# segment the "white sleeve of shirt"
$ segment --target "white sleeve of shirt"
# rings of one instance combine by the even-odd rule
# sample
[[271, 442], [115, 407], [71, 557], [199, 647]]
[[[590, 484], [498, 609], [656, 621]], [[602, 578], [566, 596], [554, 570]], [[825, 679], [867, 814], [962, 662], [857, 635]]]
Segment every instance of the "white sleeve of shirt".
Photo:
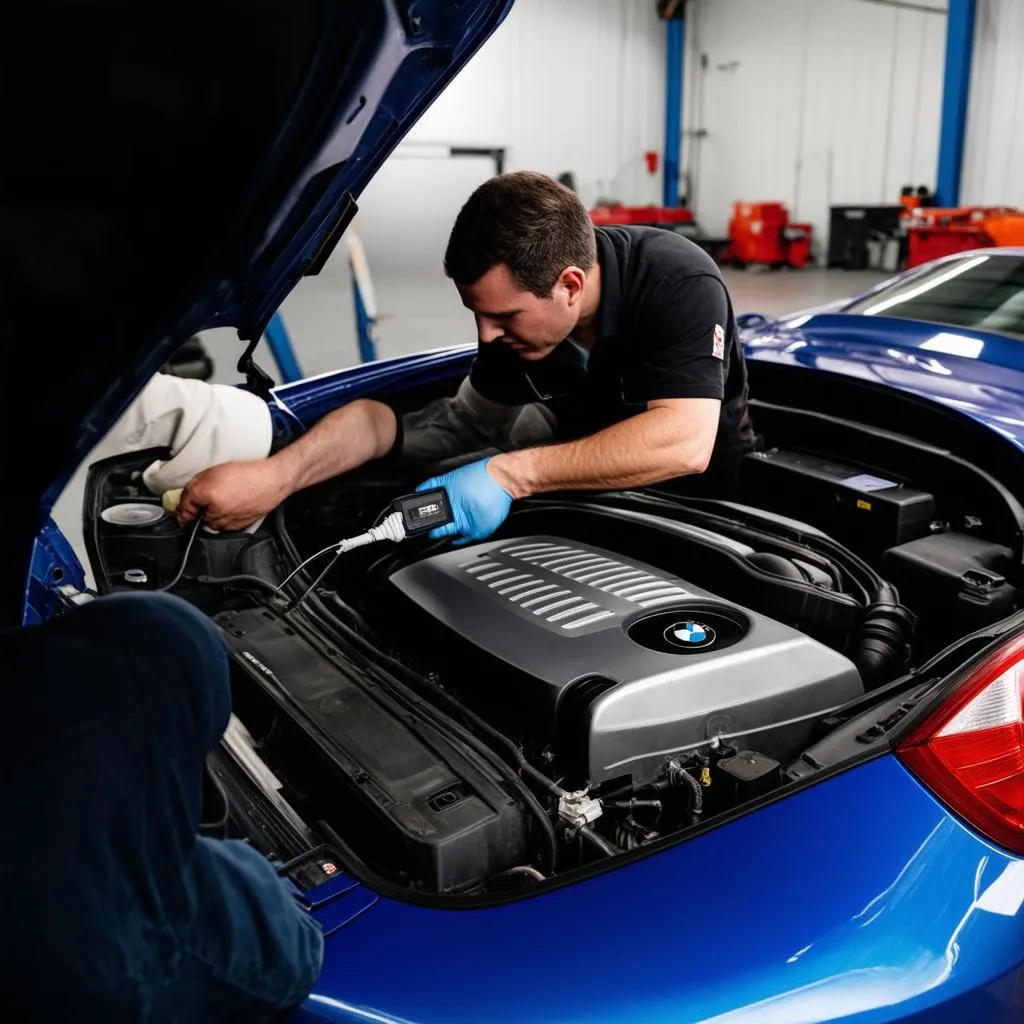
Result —
[[153, 447], [170, 448], [170, 459], [153, 461], [143, 472], [143, 482], [154, 494], [161, 495], [167, 490], [182, 487], [200, 471], [223, 462], [266, 457], [271, 450], [272, 430], [270, 410], [263, 400], [239, 388], [159, 373], [153, 377], [111, 430], [101, 447], [109, 454], [138, 451]]

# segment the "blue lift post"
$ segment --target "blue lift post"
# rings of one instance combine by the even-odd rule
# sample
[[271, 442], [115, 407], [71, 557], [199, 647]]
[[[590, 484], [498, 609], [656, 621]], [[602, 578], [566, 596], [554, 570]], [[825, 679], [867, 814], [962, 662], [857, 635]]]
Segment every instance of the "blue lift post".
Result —
[[[374, 331], [376, 323], [375, 312], [366, 290], [370, 289], [369, 270], [361, 244], [355, 239], [350, 239], [349, 250], [349, 262], [351, 271], [358, 346], [361, 362], [376, 361], [377, 355]], [[301, 380], [303, 375], [281, 313], [277, 311], [265, 329], [264, 336], [276, 364], [283, 384]]]
[[678, 207], [679, 201], [680, 160], [682, 135], [682, 107], [684, 36], [683, 3], [677, 16], [669, 17], [666, 21], [666, 104], [663, 173], [663, 206], [667, 208]]
[[971, 67], [975, 24], [976, 0], [949, 0], [947, 18], [947, 33], [939, 152], [935, 196], [936, 205], [945, 208], [960, 206], [961, 180], [971, 76]]
[[376, 318], [377, 312], [368, 260], [358, 230], [350, 229], [345, 236], [349, 266], [352, 278], [353, 301], [355, 314], [357, 343], [361, 363], [377, 360], [375, 334]]
[[359, 282], [353, 273], [353, 290], [358, 347], [361, 362], [368, 362], [375, 361], [377, 357], [376, 346], [373, 334], [373, 330], [376, 321], [368, 311]]
[[267, 326], [264, 333], [268, 346], [275, 361], [282, 379], [282, 383], [290, 383], [302, 379], [303, 375], [294, 352], [291, 340], [279, 310], [273, 316]]

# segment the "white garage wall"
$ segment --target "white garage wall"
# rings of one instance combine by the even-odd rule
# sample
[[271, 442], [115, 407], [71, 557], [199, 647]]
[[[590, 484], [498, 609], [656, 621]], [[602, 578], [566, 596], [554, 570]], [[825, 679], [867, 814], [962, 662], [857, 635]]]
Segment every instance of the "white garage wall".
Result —
[[[643, 155], [646, 150], [662, 151], [664, 112], [665, 26], [656, 15], [655, 0], [517, 0], [505, 21], [432, 106], [361, 195], [359, 225], [374, 280], [379, 315], [378, 338], [382, 355], [473, 339], [473, 323], [442, 271], [442, 257], [452, 222], [470, 192], [494, 172], [494, 162], [482, 157], [447, 157], [447, 146], [505, 147], [507, 170], [532, 169], [555, 176], [571, 170], [583, 202], [591, 206], [602, 195], [633, 203], [660, 202], [661, 173], [648, 174]], [[462, 325], [465, 332], [452, 336], [453, 325]]]
[[656, 201], [660, 195], [660, 175], [648, 175], [642, 162], [645, 149], [661, 150], [663, 130], [665, 30], [656, 13], [654, 0], [517, 0], [505, 21], [411, 132], [411, 141], [506, 146], [509, 169], [529, 168], [554, 175], [573, 170], [582, 199], [589, 204], [600, 194], [613, 193], [626, 202]]
[[785, 202], [793, 219], [813, 223], [819, 247], [826, 241], [830, 205], [898, 203], [902, 185], [935, 187], [946, 27], [945, 0], [926, 0], [905, 6], [865, 0], [690, 0], [688, 7], [686, 70], [684, 93], [684, 169], [690, 174], [692, 201], [707, 232], [724, 235], [734, 200]]
[[977, 0], [971, 87], [960, 199], [965, 204], [1024, 206], [1024, 11], [1023, 0]]

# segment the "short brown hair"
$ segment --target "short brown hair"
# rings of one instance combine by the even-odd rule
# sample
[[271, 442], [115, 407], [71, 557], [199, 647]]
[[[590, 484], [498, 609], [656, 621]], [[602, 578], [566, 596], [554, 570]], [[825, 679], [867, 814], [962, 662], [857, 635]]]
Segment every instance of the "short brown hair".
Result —
[[549, 296], [561, 272], [571, 264], [589, 272], [596, 260], [596, 244], [593, 226], [586, 210], [576, 194], [550, 177], [538, 173], [522, 171], [495, 176], [479, 186], [465, 203], [455, 221], [445, 254], [444, 267], [446, 275], [460, 285], [471, 285], [497, 264], [505, 264], [520, 287], [542, 298]]

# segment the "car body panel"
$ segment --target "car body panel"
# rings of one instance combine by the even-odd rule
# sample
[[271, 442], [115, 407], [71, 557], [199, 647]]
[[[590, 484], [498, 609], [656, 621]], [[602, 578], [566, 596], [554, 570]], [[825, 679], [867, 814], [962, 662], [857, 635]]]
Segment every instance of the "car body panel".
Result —
[[1024, 344], [1002, 335], [934, 325], [906, 319], [827, 313], [764, 325], [749, 332], [743, 342], [747, 360], [779, 363], [858, 378], [938, 403], [980, 423], [1011, 441], [1018, 448], [1024, 447]]
[[271, 408], [285, 413], [305, 430], [322, 416], [343, 403], [371, 393], [386, 395], [394, 391], [420, 386], [449, 378], [456, 374], [468, 372], [476, 349], [476, 344], [453, 347], [446, 347], [385, 360], [380, 360], [330, 372], [274, 388], [271, 393]]
[[[892, 755], [885, 755], [707, 833], [603, 874], [524, 900], [484, 909], [435, 909], [382, 898], [328, 938], [323, 976], [294, 1020], [370, 1021], [406, 1024], [613, 1022], [755, 1024], [831, 1021], [1010, 1022], [1024, 1013], [1024, 985], [1013, 977], [1024, 961], [1024, 863], [981, 838], [953, 817]], [[319, 921], [328, 915], [325, 908], [312, 911]]]
[[85, 589], [85, 572], [72, 546], [53, 520], [48, 516], [33, 548], [30, 570], [25, 589], [23, 625], [38, 624], [52, 616], [60, 603], [59, 593], [62, 588], [70, 588], [70, 592], [82, 593]]

